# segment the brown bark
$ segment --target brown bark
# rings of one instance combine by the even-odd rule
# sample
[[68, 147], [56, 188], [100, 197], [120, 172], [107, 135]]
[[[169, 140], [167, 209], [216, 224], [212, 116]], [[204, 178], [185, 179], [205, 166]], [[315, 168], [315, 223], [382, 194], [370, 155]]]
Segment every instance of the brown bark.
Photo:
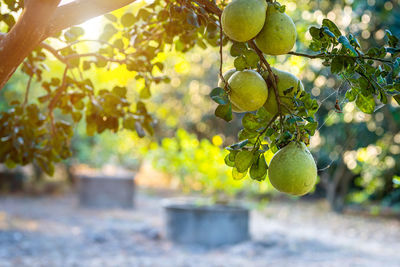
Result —
[[50, 0], [43, 0], [39, 1], [35, 0], [30, 0], [24, 9], [16, 24], [6, 36], [0, 40], [0, 88], [3, 88], [6, 83], [19, 65], [37, 45], [42, 39], [44, 35], [46, 26], [49, 23], [51, 15], [57, 7], [60, 1]]

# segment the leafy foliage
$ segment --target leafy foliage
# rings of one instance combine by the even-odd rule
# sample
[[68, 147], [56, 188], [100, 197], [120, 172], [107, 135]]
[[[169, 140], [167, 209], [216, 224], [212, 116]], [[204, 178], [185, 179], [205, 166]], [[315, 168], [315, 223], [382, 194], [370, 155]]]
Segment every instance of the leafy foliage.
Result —
[[310, 48], [314, 51], [322, 52], [318, 56], [324, 60], [323, 64], [330, 67], [332, 73], [339, 74], [344, 80], [350, 84], [351, 88], [346, 94], [346, 98], [351, 102], [354, 101], [359, 109], [364, 112], [370, 114], [374, 112], [377, 105], [388, 103], [388, 98], [393, 97], [399, 100], [400, 86], [399, 68], [400, 60], [398, 57], [400, 50], [398, 46], [399, 40], [388, 29], [386, 32], [387, 46], [379, 48], [375, 47], [363, 52], [359, 42], [351, 33], [347, 37], [342, 35], [337, 26], [330, 20], [324, 19], [322, 28], [310, 27], [310, 33], [313, 39]]
[[[217, 201], [223, 201], [227, 196], [231, 196], [243, 191], [247, 192], [252, 191], [257, 192], [267, 190], [267, 187], [262, 188], [249, 184], [243, 184], [243, 182], [236, 181], [231, 179], [230, 168], [223, 166], [224, 160], [227, 161], [232, 152], [228, 154], [224, 150], [205, 139], [199, 141], [196, 136], [181, 129], [179, 129], [174, 137], [163, 139], [161, 145], [149, 151], [148, 155], [155, 167], [174, 177], [179, 179], [181, 187], [186, 191], [201, 191], [218, 198]], [[243, 175], [239, 173], [232, 175], [237, 179], [238, 175]], [[252, 172], [256, 173], [257, 169]]]
[[[107, 21], [98, 40], [84, 40], [84, 28], [73, 27], [51, 38], [33, 51], [23, 63], [21, 70], [45, 90], [46, 94], [39, 97], [36, 103], [28, 104], [14, 102], [11, 109], [0, 113], [2, 124], [0, 131], [1, 162], [6, 162], [9, 167], [19, 164], [23, 165], [33, 162], [47, 162], [42, 166], [47, 173], [52, 174], [52, 163], [70, 156], [69, 140], [72, 135], [72, 125], [84, 120], [86, 124], [87, 134], [92, 135], [109, 130], [115, 132], [121, 129], [135, 130], [140, 137], [153, 134], [154, 120], [147, 110], [145, 100], [151, 97], [151, 86], [164, 82], [168, 83], [170, 79], [162, 74], [165, 64], [158, 58], [159, 54], [172, 47], [177, 51], [186, 52], [197, 45], [203, 48], [219, 45], [216, 24], [217, 18], [209, 15], [207, 11], [193, 1], [156, 1], [140, 8], [137, 12], [127, 12], [119, 18], [112, 14], [105, 15]], [[128, 87], [123, 84], [117, 84], [111, 88], [95, 88], [93, 80], [83, 77], [95, 69], [115, 69], [118, 65], [125, 67], [137, 81], [143, 84], [138, 99], [132, 100], [127, 97]], [[0, 3], [11, 12], [0, 17], [8, 26], [8, 31], [13, 26], [18, 16], [16, 12], [24, 7], [19, 1], [8, 1]], [[48, 70], [47, 59], [52, 56], [56, 57], [65, 68], [63, 76], [59, 77], [57, 73], [53, 73], [54, 77], [44, 78], [43, 73]], [[39, 123], [34, 127], [30, 127], [27, 107], [34, 107]], [[83, 51], [84, 44], [96, 42], [96, 48], [89, 52]], [[62, 44], [58, 49], [52, 47], [54, 40]], [[21, 130], [13, 130], [17, 121], [21, 124]]]
[[[165, 66], [160, 54], [170, 49], [184, 53], [196, 46], [203, 48], [210, 46], [222, 48], [230, 42], [219, 29], [219, 13], [225, 2], [207, 1], [167, 1], [157, 0], [143, 6], [136, 12], [127, 12], [119, 17], [109, 13], [105, 16], [107, 21], [93, 51], [88, 52], [81, 47], [94, 40], [84, 40], [84, 30], [79, 27], [73, 27], [51, 38], [30, 54], [21, 69], [47, 92], [35, 101], [18, 102], [10, 103], [11, 107], [0, 115], [2, 126], [0, 130], [0, 162], [6, 162], [8, 166], [37, 162], [47, 173], [52, 174], [52, 163], [68, 157], [70, 153], [69, 146], [73, 125], [85, 120], [87, 134], [91, 135], [109, 130], [116, 132], [122, 129], [134, 130], [140, 137], [153, 134], [154, 119], [147, 110], [146, 101], [151, 97], [154, 84], [169, 83], [170, 78], [163, 75]], [[332, 21], [324, 19], [320, 28], [312, 27], [308, 30], [312, 38], [310, 49], [320, 54], [312, 55], [294, 53], [307, 57], [322, 59], [324, 65], [347, 82], [351, 88], [346, 94], [346, 99], [356, 104], [360, 110], [366, 113], [372, 113], [392, 97], [399, 101], [400, 80], [399, 41], [390, 31], [386, 31], [387, 45], [363, 51], [357, 38], [351, 34], [344, 36], [340, 30]], [[224, 157], [225, 163], [232, 168], [233, 177], [239, 180], [249, 174], [252, 179], [261, 181], [265, 179], [268, 167], [264, 154], [268, 150], [275, 152], [290, 142], [296, 140], [308, 144], [311, 136], [315, 134], [318, 124], [315, 118], [319, 105], [308, 92], [299, 92], [293, 100], [295, 108], [290, 114], [269, 114], [263, 107], [255, 112], [245, 114], [242, 119], [243, 128], [238, 134], [238, 142], [228, 147], [229, 154]], [[258, 71], [265, 80], [269, 88], [273, 88], [276, 77], [271, 73], [269, 64], [253, 42], [243, 43], [232, 42], [230, 53], [237, 70], [252, 69]], [[142, 83], [138, 97], [133, 100], [128, 97], [128, 85], [116, 84], [107, 89], [95, 88], [95, 83], [84, 75], [96, 69], [112, 69], [121, 66], [127, 69], [137, 81]], [[212, 90], [210, 96], [218, 105], [214, 114], [226, 121], [233, 121], [232, 106], [229, 99], [229, 88], [218, 88]], [[47, 70], [46, 59], [51, 56], [56, 57], [65, 69], [63, 75], [46, 78], [43, 74]], [[8, 15], [2, 15], [1, 20], [10, 28], [18, 17], [12, 12]], [[22, 7], [19, 1], [2, 1], [10, 11], [19, 11]], [[55, 42], [63, 44], [57, 50], [51, 46]], [[285, 6], [275, 3], [281, 12], [285, 12]], [[290, 93], [293, 88], [286, 88], [285, 94]]]

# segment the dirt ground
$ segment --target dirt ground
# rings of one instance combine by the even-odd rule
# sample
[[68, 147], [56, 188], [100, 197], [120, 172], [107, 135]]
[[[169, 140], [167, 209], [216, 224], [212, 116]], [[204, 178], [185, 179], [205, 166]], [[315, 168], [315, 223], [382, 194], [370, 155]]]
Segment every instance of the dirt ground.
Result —
[[0, 197], [0, 266], [82, 266], [86, 267], [97, 266], [227, 266], [380, 266], [400, 266], [400, 220], [350, 215], [338, 215], [328, 211], [326, 204], [322, 202], [289, 201], [267, 203], [263, 209], [253, 210], [251, 216], [251, 228], [252, 240], [238, 245], [209, 250], [201, 247], [185, 247], [175, 245], [165, 239], [163, 220], [164, 216], [161, 204], [161, 197], [141, 191], [136, 198], [136, 208], [132, 210], [115, 210], [103, 211], [83, 209], [78, 207], [76, 195], [72, 194], [59, 197], [47, 197], [35, 198], [16, 196]]

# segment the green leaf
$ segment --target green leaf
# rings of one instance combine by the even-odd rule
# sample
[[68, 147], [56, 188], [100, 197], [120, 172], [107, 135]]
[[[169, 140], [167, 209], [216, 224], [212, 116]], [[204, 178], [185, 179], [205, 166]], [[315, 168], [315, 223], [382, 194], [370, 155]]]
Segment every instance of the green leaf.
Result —
[[280, 13], [284, 13], [286, 9], [286, 6], [284, 5], [282, 5], [278, 2], [274, 2], [273, 4], [275, 9], [277, 9]]
[[247, 50], [247, 48], [245, 44], [244, 43], [234, 42], [231, 47], [230, 52], [230, 53], [232, 57], [236, 57], [241, 56], [243, 52]]
[[229, 104], [221, 105], [220, 105], [216, 108], [215, 113], [216, 116], [228, 122], [230, 122], [232, 119], [232, 110], [231, 103], [227, 103]]
[[133, 116], [128, 116], [124, 119], [123, 123], [123, 127], [126, 129], [134, 131], [136, 130], [135, 125], [136, 120], [135, 120]]
[[400, 48], [398, 48], [386, 47], [385, 49], [387, 53], [389, 53], [393, 55], [397, 53], [400, 53]]
[[393, 97], [400, 106], [400, 95], [397, 95], [393, 96]]
[[398, 45], [399, 41], [399, 39], [395, 36], [392, 34], [390, 30], [385, 30], [386, 36], [388, 40], [389, 45], [394, 48], [395, 47]]
[[74, 121], [75, 122], [79, 122], [81, 120], [82, 116], [81, 112], [72, 112], [71, 115]]
[[240, 71], [244, 70], [247, 66], [247, 64], [246, 59], [242, 56], [238, 57], [234, 60], [234, 65], [236, 69], [236, 70]]
[[50, 161], [42, 157], [40, 157], [44, 159], [37, 159], [36, 161], [40, 167], [47, 175], [52, 176], [54, 175], [55, 167], [54, 169], [54, 164]]
[[338, 56], [332, 59], [331, 66], [331, 72], [333, 73], [337, 73], [341, 72], [344, 66], [343, 65], [343, 61], [342, 57]]
[[143, 9], [140, 9], [137, 15], [138, 18], [144, 20], [144, 21], [151, 16], [153, 16], [153, 14], [149, 11], [145, 9], [141, 8]]
[[261, 154], [257, 159], [252, 165], [249, 172], [250, 176], [253, 180], [261, 181], [265, 179], [267, 174], [268, 166], [266, 162], [264, 154]]
[[238, 136], [239, 141], [248, 140], [256, 138], [258, 136], [258, 132], [245, 129], [243, 129], [239, 131]]
[[89, 136], [94, 136], [95, 132], [96, 134], [97, 129], [97, 125], [95, 121], [88, 121], [88, 117], [87, 119], [86, 126], [86, 134]]
[[318, 122], [310, 122], [306, 124], [304, 128], [309, 131], [310, 134], [313, 135], [314, 135], [316, 130], [318, 126]]
[[231, 160], [231, 153], [230, 153], [226, 155], [224, 159], [226, 165], [230, 167], [235, 167], [235, 163], [234, 160], [235, 159]]
[[117, 95], [122, 98], [125, 98], [127, 93], [127, 89], [126, 87], [116, 86], [112, 89], [113, 94]]
[[219, 87], [215, 88], [211, 91], [210, 96], [212, 100], [221, 105], [225, 105], [229, 103], [229, 100], [228, 95], [224, 89]]
[[319, 41], [315, 41], [311, 42], [311, 43], [309, 47], [312, 51], [317, 52], [321, 50], [322, 48], [321, 42]]
[[273, 115], [266, 110], [265, 107], [261, 107], [261, 108], [257, 110], [256, 115], [260, 120], [260, 121], [264, 122], [268, 122], [272, 119]]
[[361, 48], [361, 46], [358, 40], [351, 34], [349, 34], [349, 40], [351, 45], [356, 48]]
[[398, 176], [394, 176], [392, 180], [393, 183], [395, 188], [400, 188], [400, 177]]
[[245, 172], [240, 172], [235, 168], [233, 168], [232, 171], [232, 175], [233, 179], [238, 180], [240, 180], [246, 177], [247, 173], [247, 169]]
[[76, 40], [81, 36], [84, 34], [84, 30], [80, 27], [72, 27], [64, 33], [64, 36], [67, 42], [72, 42]]
[[363, 112], [368, 114], [372, 114], [374, 112], [375, 108], [375, 101], [373, 96], [371, 95], [365, 96], [361, 93], [360, 92], [357, 96], [356, 103], [357, 107]]
[[388, 100], [386, 94], [382, 91], [380, 91], [379, 94], [379, 99], [381, 103], [386, 104], [387, 104]]
[[341, 33], [339, 29], [336, 25], [335, 23], [328, 19], [323, 19], [322, 25], [327, 27], [330, 31], [331, 32], [338, 38], [341, 36]]
[[154, 129], [152, 125], [151, 126], [152, 122], [151, 117], [148, 117], [148, 115], [142, 124], [143, 129], [151, 136], [155, 135], [154, 134]]
[[143, 87], [145, 88], [142, 88], [139, 94], [139, 97], [142, 99], [149, 99], [151, 96], [151, 92], [149, 88], [147, 87]]
[[356, 51], [353, 46], [352, 46], [347, 38], [348, 37], [342, 36], [340, 36], [338, 40], [343, 46], [350, 50], [350, 51], [353, 56], [357, 56], [358, 55]]
[[17, 163], [13, 161], [13, 160], [8, 157], [6, 161], [4, 162], [6, 167], [10, 169], [12, 169], [16, 167], [17, 165]]
[[235, 165], [238, 171], [242, 173], [246, 171], [251, 165], [253, 160], [253, 155], [254, 155], [252, 151], [243, 150], [243, 151], [238, 152], [238, 153], [235, 158]]
[[127, 28], [128, 27], [132, 26], [135, 22], [135, 16], [131, 13], [125, 13], [121, 18], [121, 24], [125, 27]]
[[256, 68], [259, 61], [260, 60], [259, 57], [255, 51], [251, 50], [248, 50], [244, 52], [244, 55], [247, 65], [248, 66], [252, 68]]
[[91, 63], [93, 62], [89, 61], [84, 61], [83, 64], [82, 69], [85, 71], [89, 70], [91, 66]]
[[317, 40], [321, 39], [320, 32], [321, 34], [321, 30], [319, 28], [315, 27], [310, 27], [309, 31], [311, 36], [314, 37], [312, 38]]
[[249, 140], [242, 140], [244, 141], [239, 142], [228, 147], [227, 146], [227, 150], [234, 151], [234, 150], [238, 150], [244, 147], [248, 144]]
[[143, 114], [147, 114], [147, 110], [145, 105], [142, 101], [138, 101], [137, 104], [136, 112], [137, 111], [139, 113]]
[[327, 35], [333, 39], [337, 39], [336, 38], [335, 34], [330, 31], [328, 27], [323, 27], [321, 28], [323, 33]]
[[117, 48], [122, 51], [124, 48], [124, 44], [122, 39], [118, 39], [114, 41], [113, 45]]
[[260, 123], [257, 118], [257, 116], [251, 113], [246, 113], [242, 119], [242, 124], [244, 128], [251, 130], [255, 130], [260, 128], [261, 127]]

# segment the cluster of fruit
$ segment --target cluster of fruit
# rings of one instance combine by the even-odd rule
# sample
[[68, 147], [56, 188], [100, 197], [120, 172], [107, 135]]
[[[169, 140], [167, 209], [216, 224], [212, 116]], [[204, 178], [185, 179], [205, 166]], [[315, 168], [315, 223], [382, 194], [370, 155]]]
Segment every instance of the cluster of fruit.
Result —
[[[268, 3], [264, 0], [233, 0], [223, 11], [221, 19], [223, 32], [233, 41], [242, 43], [254, 40], [259, 50], [268, 55], [280, 55], [287, 54], [294, 46], [296, 39], [296, 27], [292, 20], [277, 3]], [[219, 82], [218, 87], [223, 88], [228, 92], [233, 111], [238, 113], [255, 111], [263, 107], [271, 114], [278, 114], [282, 116], [293, 113], [296, 107], [293, 100], [305, 90], [302, 83], [297, 77], [290, 73], [272, 68], [276, 83], [276, 88], [267, 83], [269, 74], [251, 69], [238, 70], [234, 69], [227, 71]], [[317, 168], [314, 160], [304, 143], [293, 141], [276, 153], [270, 163], [268, 171], [268, 176], [273, 186], [280, 191], [294, 195], [304, 195], [312, 189], [317, 179]], [[275, 92], [278, 92], [279, 102], [276, 96]]]
[[[222, 18], [222, 27], [225, 34], [231, 39], [238, 42], [245, 42], [254, 39], [257, 46], [262, 52], [268, 55], [280, 55], [288, 53], [294, 46], [296, 39], [296, 29], [294, 23], [290, 17], [284, 13], [274, 4], [268, 4], [263, 0], [234, 0], [223, 9]], [[275, 115], [278, 111], [275, 93], [273, 89], [268, 87], [264, 79], [258, 72], [251, 70], [236, 71], [236, 69], [231, 69], [224, 74], [223, 80], [227, 82], [227, 87], [221, 79], [218, 86], [222, 88], [228, 87], [230, 91], [230, 100], [232, 104], [232, 110], [235, 112], [247, 112], [254, 111], [264, 106], [268, 112]], [[288, 114], [294, 108], [292, 99], [295, 95], [299, 95], [304, 88], [300, 80], [290, 73], [276, 69], [272, 69], [277, 78], [277, 87], [280, 99], [282, 99], [283, 113]], [[284, 94], [288, 88], [292, 88], [291, 92]]]

